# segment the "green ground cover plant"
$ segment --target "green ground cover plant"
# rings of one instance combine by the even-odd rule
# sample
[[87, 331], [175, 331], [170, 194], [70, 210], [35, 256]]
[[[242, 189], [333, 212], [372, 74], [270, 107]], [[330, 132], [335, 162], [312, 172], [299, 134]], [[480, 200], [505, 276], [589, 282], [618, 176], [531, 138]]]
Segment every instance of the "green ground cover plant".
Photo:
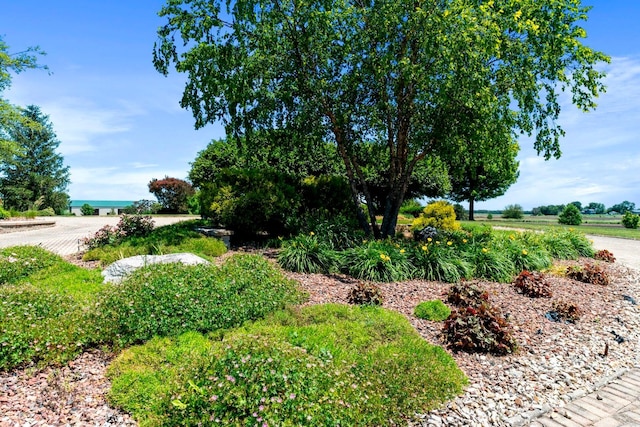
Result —
[[12, 276], [17, 278], [0, 286], [0, 371], [35, 362], [40, 366], [70, 360], [85, 349], [103, 345], [113, 349], [132, 343], [139, 343], [155, 335], [175, 335], [190, 329], [205, 332], [239, 325], [248, 320], [254, 320], [291, 303], [296, 303], [304, 299], [295, 286], [265, 259], [259, 256], [241, 255], [233, 257], [222, 266], [186, 266], [175, 264], [147, 267], [119, 285], [103, 284], [99, 270], [87, 270], [69, 263], [45, 250], [35, 247], [18, 247], [5, 250], [16, 258], [20, 253], [26, 259], [36, 254], [52, 265], [46, 266], [13, 262]]
[[44, 249], [34, 246], [15, 246], [0, 250], [0, 285], [15, 283], [25, 277], [40, 270], [44, 269], [61, 261], [60, 257]]
[[246, 321], [260, 318], [272, 311], [282, 309], [287, 305], [301, 302], [305, 297], [298, 292], [294, 282], [288, 280], [263, 257], [256, 255], [237, 255], [232, 257], [221, 266], [205, 265], [187, 266], [180, 264], [166, 264], [150, 266], [137, 270], [120, 285], [107, 287], [97, 298], [101, 309], [96, 312], [95, 325], [107, 342], [124, 346], [143, 342], [155, 336], [170, 336], [189, 331], [207, 332], [236, 326]]
[[130, 348], [115, 360], [107, 372], [112, 381], [111, 402], [133, 414], [142, 426], [207, 425], [218, 422], [222, 425], [384, 425], [404, 423], [414, 413], [428, 411], [459, 394], [467, 381], [450, 356], [440, 347], [431, 345], [421, 338], [402, 315], [377, 307], [357, 307], [329, 304], [280, 311], [260, 321], [208, 337], [192, 332], [173, 338], [155, 338], [144, 345]]

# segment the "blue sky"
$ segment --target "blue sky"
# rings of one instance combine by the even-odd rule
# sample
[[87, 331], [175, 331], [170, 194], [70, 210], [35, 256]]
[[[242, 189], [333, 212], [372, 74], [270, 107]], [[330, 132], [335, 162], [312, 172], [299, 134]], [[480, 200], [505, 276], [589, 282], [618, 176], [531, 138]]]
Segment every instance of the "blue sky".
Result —
[[[74, 200], [135, 200], [153, 198], [147, 187], [149, 180], [167, 175], [185, 179], [194, 157], [213, 139], [225, 136], [222, 126], [214, 125], [195, 131], [191, 113], [179, 107], [185, 77], [174, 73], [164, 78], [152, 66], [152, 51], [157, 29], [164, 22], [156, 16], [164, 1], [158, 0], [110, 1], [62, 0], [18, 0], [4, 2], [0, 16], [0, 33], [13, 52], [38, 44], [48, 54], [40, 60], [52, 71], [31, 70], [14, 77], [11, 89], [4, 94], [11, 102], [20, 105], [36, 104], [50, 117], [61, 144], [59, 149], [71, 171], [70, 197]], [[585, 115], [569, 105], [564, 108], [560, 121], [568, 135], [561, 141], [562, 159], [545, 161], [532, 150], [532, 142], [526, 138], [520, 141], [520, 178], [503, 197], [476, 204], [477, 209], [500, 209], [509, 204], [519, 204], [526, 209], [546, 204], [564, 204], [574, 201], [603, 203], [607, 206], [627, 200], [640, 205], [640, 152], [637, 141], [640, 136], [640, 30], [636, 22], [640, 14], [640, 0], [586, 0], [594, 8], [584, 26], [588, 35], [585, 43], [612, 56], [607, 79], [608, 91], [599, 99], [599, 109]]]

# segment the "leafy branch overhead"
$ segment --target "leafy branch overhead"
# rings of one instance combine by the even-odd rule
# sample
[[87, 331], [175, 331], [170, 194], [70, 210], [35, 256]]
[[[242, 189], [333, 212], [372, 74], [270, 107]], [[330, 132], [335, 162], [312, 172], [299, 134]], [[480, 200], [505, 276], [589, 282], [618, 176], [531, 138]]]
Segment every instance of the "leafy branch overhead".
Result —
[[[577, 0], [503, 0], [480, 2], [469, 0], [424, 0], [415, 2], [331, 0], [320, 2], [238, 0], [230, 3], [200, 0], [169, 0], [159, 13], [167, 22], [159, 30], [154, 52], [154, 66], [166, 75], [172, 66], [189, 76], [180, 105], [192, 111], [197, 127], [222, 120], [229, 134], [250, 138], [256, 131], [280, 128], [315, 136], [335, 144], [343, 162], [356, 207], [362, 195], [369, 206], [369, 229], [378, 235], [393, 235], [399, 210], [406, 193], [413, 170], [422, 159], [452, 151], [482, 138], [491, 139], [521, 132], [535, 136], [534, 148], [546, 158], [560, 156], [560, 139], [564, 132], [557, 122], [560, 112], [560, 93], [570, 92], [573, 104], [585, 111], [595, 108], [595, 99], [603, 90], [603, 73], [595, 67], [609, 57], [580, 43], [587, 33], [578, 25], [587, 18], [588, 10]], [[384, 148], [388, 172], [385, 178], [383, 200], [376, 202], [366, 182], [358, 146], [370, 141]], [[384, 212], [381, 229], [375, 222], [375, 211]], [[367, 227], [363, 212], [359, 212], [362, 225]]]

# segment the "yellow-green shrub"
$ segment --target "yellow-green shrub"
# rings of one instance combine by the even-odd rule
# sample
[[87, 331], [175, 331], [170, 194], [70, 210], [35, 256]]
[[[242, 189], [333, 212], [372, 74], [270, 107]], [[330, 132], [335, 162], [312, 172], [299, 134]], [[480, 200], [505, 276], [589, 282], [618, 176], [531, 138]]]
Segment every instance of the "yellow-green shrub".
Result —
[[424, 209], [422, 215], [414, 220], [411, 227], [415, 230], [419, 230], [429, 226], [442, 230], [453, 231], [460, 229], [460, 224], [456, 221], [456, 217], [454, 207], [446, 201], [437, 201], [427, 205]]

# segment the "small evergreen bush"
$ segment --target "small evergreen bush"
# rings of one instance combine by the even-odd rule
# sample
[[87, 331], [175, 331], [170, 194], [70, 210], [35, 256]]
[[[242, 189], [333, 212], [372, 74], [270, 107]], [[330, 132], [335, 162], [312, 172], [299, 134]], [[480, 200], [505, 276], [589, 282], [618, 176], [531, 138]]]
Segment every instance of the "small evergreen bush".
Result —
[[640, 222], [640, 215], [634, 214], [629, 211], [628, 211], [626, 212], [625, 212], [622, 218], [622, 223], [625, 228], [636, 229], [637, 229]]
[[414, 220], [411, 227], [415, 230], [420, 230], [429, 226], [433, 227], [439, 230], [454, 231], [460, 229], [460, 224], [456, 220], [456, 216], [454, 208], [451, 204], [445, 201], [437, 201], [429, 204], [425, 207], [422, 215]]
[[576, 226], [582, 224], [582, 216], [577, 206], [573, 204], [568, 204], [561, 213], [558, 218], [558, 222], [561, 224], [570, 225]]
[[87, 203], [86, 203], [82, 205], [80, 209], [82, 215], [85, 216], [90, 216], [94, 215], [94, 208], [90, 205]]

